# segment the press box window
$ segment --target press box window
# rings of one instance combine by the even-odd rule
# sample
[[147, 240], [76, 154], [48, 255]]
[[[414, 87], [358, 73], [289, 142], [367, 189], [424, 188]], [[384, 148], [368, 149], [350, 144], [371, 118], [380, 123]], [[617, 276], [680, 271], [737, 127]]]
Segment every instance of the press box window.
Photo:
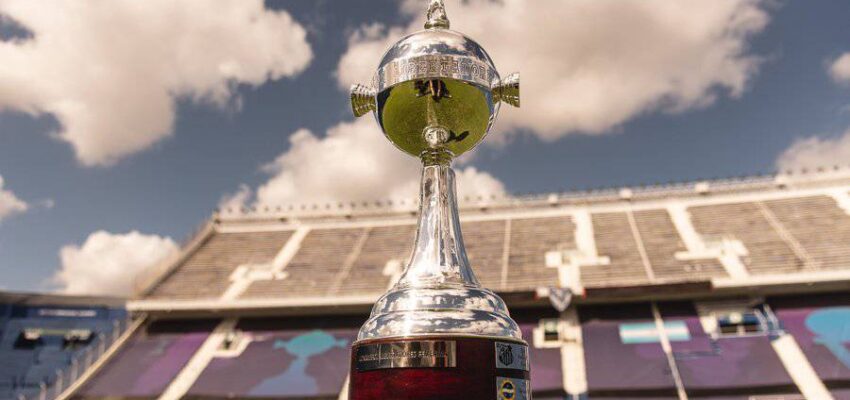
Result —
[[728, 313], [717, 315], [717, 331], [720, 336], [740, 336], [758, 334], [766, 332], [766, 324], [763, 317], [756, 311], [742, 313], [738, 312]]
[[546, 319], [541, 321], [541, 325], [543, 334], [543, 340], [548, 343], [557, 342], [561, 340], [560, 335], [559, 324], [559, 320], [555, 319]]

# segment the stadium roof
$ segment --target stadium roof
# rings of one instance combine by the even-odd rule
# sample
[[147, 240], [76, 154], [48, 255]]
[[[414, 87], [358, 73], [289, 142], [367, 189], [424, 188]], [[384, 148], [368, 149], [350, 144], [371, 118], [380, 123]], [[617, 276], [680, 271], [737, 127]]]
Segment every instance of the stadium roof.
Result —
[[[482, 283], [505, 297], [509, 304], [544, 304], [551, 287], [567, 288], [579, 295], [576, 301], [587, 302], [690, 296], [762, 292], [828, 290], [848, 284], [850, 276], [850, 170], [839, 167], [814, 171], [665, 185], [519, 197], [465, 199], [461, 205], [464, 236], [471, 263]], [[168, 313], [224, 313], [230, 311], [318, 312], [363, 311], [397, 279], [412, 244], [416, 218], [416, 202], [399, 202], [331, 204], [290, 207], [259, 207], [249, 210], [223, 210], [215, 214], [179, 255], [140, 280], [141, 297], [128, 305], [133, 310]]]

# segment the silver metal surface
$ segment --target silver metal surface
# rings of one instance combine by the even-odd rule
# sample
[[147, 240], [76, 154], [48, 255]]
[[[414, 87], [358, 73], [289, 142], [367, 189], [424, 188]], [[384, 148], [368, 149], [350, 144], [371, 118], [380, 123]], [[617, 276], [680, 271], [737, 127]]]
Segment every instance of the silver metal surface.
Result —
[[400, 83], [415, 79], [449, 78], [487, 87], [495, 86], [499, 81], [499, 76], [491, 58], [479, 44], [459, 32], [445, 29], [433, 29], [416, 32], [402, 39], [387, 51], [381, 61], [372, 82], [375, 89], [379, 92]]
[[358, 117], [366, 114], [371, 111], [372, 112], [376, 111], [376, 105], [374, 101], [375, 93], [374, 89], [366, 86], [356, 84], [351, 87], [350, 96], [353, 114]]
[[442, 0], [431, 0], [425, 30], [404, 37], [387, 51], [379, 65], [371, 86], [353, 85], [351, 92], [352, 110], [357, 117], [372, 111], [387, 138], [400, 149], [421, 159], [423, 163], [419, 224], [414, 249], [403, 275], [394, 287], [377, 301], [368, 320], [359, 331], [358, 341], [430, 335], [455, 335], [510, 339], [522, 342], [521, 331], [509, 315], [503, 300], [489, 290], [481, 287], [470, 266], [464, 248], [457, 211], [454, 174], [450, 167], [453, 158], [474, 148], [487, 135], [498, 113], [500, 102], [519, 106], [519, 77], [516, 73], [501, 80], [492, 60], [480, 45], [461, 33], [451, 30]]
[[501, 80], [501, 82], [494, 88], [494, 93], [496, 100], [509, 104], [515, 107], [520, 107], [520, 82], [519, 73], [513, 73]]
[[519, 106], [519, 74], [512, 74], [502, 81], [493, 61], [482, 46], [462, 33], [448, 29], [449, 23], [441, 0], [433, 0], [430, 4], [426, 29], [406, 36], [393, 45], [382, 57], [370, 86], [353, 85], [351, 91], [352, 108], [356, 117], [372, 111], [387, 138], [402, 151], [417, 157], [432, 148], [422, 136], [426, 128], [436, 126], [446, 129], [451, 135], [440, 147], [458, 156], [474, 148], [489, 132], [503, 102], [515, 106]]
[[522, 339], [519, 327], [510, 317], [507, 308], [502, 299], [489, 290], [481, 287], [471, 268], [465, 252], [457, 211], [454, 173], [446, 162], [424, 166], [421, 187], [420, 214], [414, 249], [404, 273], [394, 287], [377, 301], [373, 308], [371, 316], [359, 331], [358, 340], [438, 334], [459, 334]]
[[425, 340], [387, 343], [385, 342], [365, 344], [357, 348], [355, 356], [355, 368], [359, 371], [366, 371], [380, 369], [403, 368], [451, 368], [457, 366], [456, 341]]

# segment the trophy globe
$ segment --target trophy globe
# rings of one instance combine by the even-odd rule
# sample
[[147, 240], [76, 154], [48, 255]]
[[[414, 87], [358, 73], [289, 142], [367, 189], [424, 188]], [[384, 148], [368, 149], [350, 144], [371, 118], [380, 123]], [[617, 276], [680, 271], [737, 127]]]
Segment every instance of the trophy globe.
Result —
[[431, 0], [425, 29], [402, 38], [385, 53], [369, 86], [353, 85], [351, 91], [352, 111], [359, 117], [371, 112], [387, 138], [401, 151], [421, 159], [423, 164], [419, 220], [413, 252], [399, 281], [377, 301], [353, 345], [349, 394], [349, 399], [480, 399], [489, 398], [530, 399], [528, 350], [517, 324], [510, 317], [504, 300], [478, 282], [466, 256], [458, 216], [452, 159], [471, 150], [483, 140], [495, 121], [501, 102], [519, 107], [519, 74], [501, 78], [487, 52], [471, 38], [451, 29], [442, 0]]

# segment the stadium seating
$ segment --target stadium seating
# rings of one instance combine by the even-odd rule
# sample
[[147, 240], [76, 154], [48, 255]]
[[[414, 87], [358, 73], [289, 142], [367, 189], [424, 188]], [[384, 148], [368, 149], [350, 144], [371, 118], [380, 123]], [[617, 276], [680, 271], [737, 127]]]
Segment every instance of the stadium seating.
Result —
[[205, 298], [219, 298], [230, 284], [229, 277], [239, 265], [269, 263], [292, 235], [292, 231], [280, 231], [278, 232], [217, 233], [210, 238], [182, 264], [170, 272], [162, 283], [157, 285], [150, 295], [151, 298], [180, 299]]
[[345, 265], [361, 238], [369, 234], [368, 229], [322, 229], [310, 231], [302, 243], [301, 248], [286, 268], [287, 279], [279, 280], [259, 280], [252, 283], [242, 297], [247, 298], [290, 297], [319, 297], [327, 295], [328, 290], [343, 270]]
[[850, 215], [844, 210], [838, 207], [834, 199], [824, 196], [814, 196], [768, 201], [764, 203], [772, 212], [792, 237], [801, 245], [805, 255], [810, 259], [810, 267], [817, 269], [841, 269], [850, 266], [850, 233]]
[[556, 268], [547, 268], [545, 261], [545, 253], [552, 251], [558, 251], [571, 250], [576, 248], [574, 237], [575, 227], [570, 218], [560, 217], [552, 218], [535, 218], [511, 219], [510, 224], [510, 243], [508, 251], [508, 264], [504, 284], [492, 288], [512, 291], [533, 290], [537, 287], [555, 285], [558, 281]]
[[[508, 207], [462, 222], [467, 254], [478, 279], [487, 287], [503, 292], [525, 292], [559, 284], [559, 269], [546, 263], [547, 253], [562, 252], [566, 263], [579, 242], [595, 247], [596, 254], [609, 262], [579, 263], [581, 286], [591, 289], [708, 281], [731, 277], [720, 255], [731, 256], [717, 245], [729, 242], [740, 243], [739, 271], [753, 276], [850, 269], [850, 215], [831, 194], [790, 196], [772, 191], [760, 181], [752, 184], [751, 192], [760, 197], [750, 201], [742, 184], [717, 184], [721, 193], [732, 193], [713, 201], [693, 201], [683, 194], [681, 186], [671, 187], [669, 196], [680, 196], [688, 221], [675, 221], [663, 203], [652, 208], [612, 203], [607, 196], [597, 205], [588, 199], [583, 206], [589, 213], [591, 227], [580, 232], [567, 207], [561, 215], [529, 217], [522, 211], [538, 206], [514, 202]], [[240, 266], [271, 267], [271, 262], [299, 226], [311, 227], [312, 218], [293, 225], [282, 221], [280, 227], [269, 230], [269, 224], [250, 225], [235, 232], [216, 228], [182, 264], [174, 266], [149, 292], [148, 298], [174, 301], [193, 299], [221, 299], [232, 285], [246, 285], [235, 297], [245, 299], [291, 299], [344, 296], [377, 297], [399, 275], [390, 268], [407, 260], [415, 229], [414, 220], [382, 224], [380, 219], [393, 214], [389, 209], [388, 215], [372, 212], [338, 227], [320, 226], [312, 229], [295, 247], [294, 257], [274, 276], [234, 283], [233, 274]], [[239, 217], [218, 221], [218, 228], [241, 223]], [[664, 198], [662, 188], [640, 195]], [[678, 232], [683, 223], [692, 224], [691, 232]], [[689, 234], [689, 249], [685, 246], [682, 234]]]
[[38, 394], [41, 385], [49, 386], [55, 382], [58, 372], [64, 373], [73, 360], [90, 347], [97, 344], [100, 336], [111, 335], [114, 329], [125, 321], [126, 313], [123, 308], [98, 305], [98, 299], [87, 300], [92, 306], [69, 305], [62, 296], [16, 295], [1, 295], [0, 301], [12, 301], [0, 305], [0, 367], [0, 399], [16, 399], [21, 396], [32, 397]]
[[610, 264], [602, 266], [585, 266], [581, 268], [582, 283], [586, 286], [613, 286], [646, 284], [651, 281], [641, 258], [637, 240], [633, 234], [627, 213], [600, 213], [592, 215], [595, 242], [599, 255], [610, 257]]
[[719, 237], [728, 236], [741, 241], [750, 254], [743, 261], [751, 274], [761, 274], [792, 273], [800, 270], [804, 267], [804, 263], [770, 223], [763, 204], [759, 202], [738, 203], [693, 207], [689, 209], [696, 229], [701, 235]]
[[[637, 399], [764, 400], [835, 399], [850, 399], [850, 297], [846, 293], [850, 277], [850, 178], [820, 180], [816, 177], [755, 178], [679, 185], [496, 201], [462, 210], [462, 227], [468, 258], [480, 282], [503, 296], [530, 346], [532, 388], [536, 399]], [[408, 210], [388, 209], [313, 211], [307, 206], [305, 213], [215, 215], [197, 248], [192, 249], [130, 307], [149, 319], [75, 394], [76, 399], [131, 398], [205, 399], [226, 398], [337, 399], [345, 384], [350, 346], [373, 301], [391, 285], [408, 257], [415, 232], [415, 217]], [[49, 369], [33, 367], [26, 378], [33, 382]], [[551, 289], [566, 282], [572, 292]], [[552, 305], [570, 304], [562, 315]], [[43, 352], [45, 360], [60, 357], [54, 352]]]
[[401, 265], [408, 259], [411, 250], [410, 245], [413, 241], [415, 233], [415, 225], [407, 224], [394, 226], [375, 227], [370, 229], [369, 235], [352, 266], [352, 270], [343, 277], [336, 288], [336, 293], [356, 294], [360, 293], [378, 295], [386, 291], [391, 282], [392, 276], [385, 271], [388, 262], [395, 262]]
[[708, 259], [681, 261], [675, 258], [675, 253], [687, 251], [671, 220], [669, 213], [664, 210], [648, 210], [634, 212], [635, 223], [652, 269], [655, 279], [665, 282], [700, 280], [717, 277], [721, 277], [727, 275], [721, 264], [715, 259]]
[[504, 261], [504, 255], [506, 222], [502, 220], [494, 221], [466, 222], [461, 225], [468, 258], [479, 281], [488, 288], [502, 288], [502, 273]]

